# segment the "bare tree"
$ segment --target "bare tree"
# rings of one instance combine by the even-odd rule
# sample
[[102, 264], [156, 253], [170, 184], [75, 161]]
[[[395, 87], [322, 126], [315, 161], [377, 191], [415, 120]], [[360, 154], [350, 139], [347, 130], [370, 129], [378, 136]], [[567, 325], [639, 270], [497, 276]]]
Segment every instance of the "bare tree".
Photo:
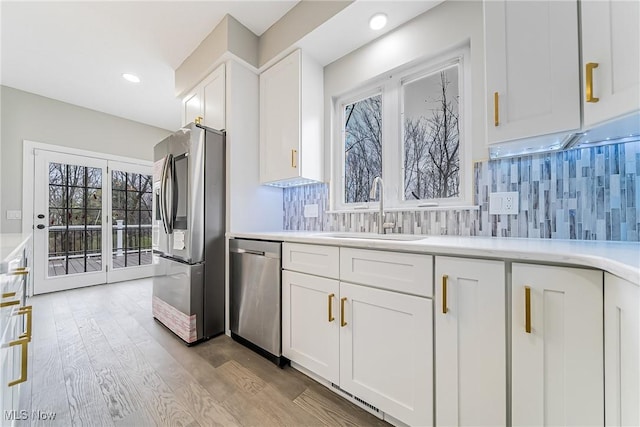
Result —
[[377, 95], [349, 105], [345, 109], [345, 203], [369, 201], [369, 190], [374, 178], [382, 175], [382, 96]]
[[459, 148], [458, 97], [450, 95], [448, 89], [450, 83], [447, 78], [445, 71], [440, 71], [439, 95], [436, 100], [437, 108], [433, 109], [430, 117], [423, 116], [405, 119], [404, 140], [404, 183], [406, 199], [420, 199], [443, 198], [459, 195]]

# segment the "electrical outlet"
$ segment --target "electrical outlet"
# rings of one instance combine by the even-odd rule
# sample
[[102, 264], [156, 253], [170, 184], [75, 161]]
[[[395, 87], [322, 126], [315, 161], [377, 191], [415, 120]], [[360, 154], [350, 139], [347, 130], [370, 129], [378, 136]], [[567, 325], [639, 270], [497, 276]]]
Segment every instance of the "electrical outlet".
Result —
[[490, 193], [489, 208], [489, 214], [493, 214], [497, 215], [502, 214], [518, 214], [519, 210], [519, 192], [496, 192], [494, 193]]
[[317, 218], [318, 216], [318, 204], [309, 204], [304, 206], [304, 217], [307, 218]]

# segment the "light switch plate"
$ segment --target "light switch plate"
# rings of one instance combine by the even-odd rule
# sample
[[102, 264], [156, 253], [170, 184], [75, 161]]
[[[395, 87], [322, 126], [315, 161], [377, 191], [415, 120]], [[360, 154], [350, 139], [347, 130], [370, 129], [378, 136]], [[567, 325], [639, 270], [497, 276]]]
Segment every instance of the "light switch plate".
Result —
[[21, 210], [7, 210], [6, 213], [6, 219], [11, 220], [19, 220], [22, 218], [22, 214]]
[[317, 218], [318, 216], [318, 204], [308, 204], [304, 206], [304, 217], [307, 218]]
[[490, 193], [489, 208], [489, 214], [518, 214], [519, 210], [519, 192], [496, 192]]

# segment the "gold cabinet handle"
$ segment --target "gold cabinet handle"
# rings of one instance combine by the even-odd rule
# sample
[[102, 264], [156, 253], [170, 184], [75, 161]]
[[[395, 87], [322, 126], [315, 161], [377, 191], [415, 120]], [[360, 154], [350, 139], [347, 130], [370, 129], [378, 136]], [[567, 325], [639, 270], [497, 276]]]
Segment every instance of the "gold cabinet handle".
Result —
[[27, 381], [27, 377], [28, 373], [27, 369], [28, 357], [28, 342], [27, 338], [22, 338], [17, 340], [16, 340], [9, 343], [9, 346], [15, 346], [19, 345], [22, 347], [21, 362], [21, 376], [17, 379], [8, 383], [8, 386], [11, 387], [24, 382]]
[[336, 294], [332, 293], [328, 295], [328, 321], [331, 322], [335, 320], [335, 319], [332, 313], [332, 302], [335, 295]]
[[341, 298], [341, 327], [343, 327], [347, 325], [347, 323], [345, 320], [345, 304], [347, 299], [348, 298], [345, 297]]
[[499, 94], [498, 92], [494, 92], [494, 127], [498, 127], [500, 123], [499, 120]]
[[203, 119], [203, 117], [202, 116], [198, 116], [194, 119], [194, 123], [197, 124], [201, 124]]
[[29, 274], [29, 269], [27, 268], [20, 268], [13, 270], [8, 273], [10, 275], [25, 275]]
[[599, 101], [599, 98], [593, 96], [593, 69], [598, 67], [599, 64], [591, 62], [586, 64], [586, 102], [595, 103]]
[[529, 286], [525, 286], [525, 332], [527, 333], [531, 333], [531, 289]]
[[[13, 300], [9, 301], [0, 301], [0, 308], [2, 308], [20, 304], [20, 300]], [[2, 299], [8, 298], [15, 297], [16, 293], [17, 292], [11, 292], [7, 293], [3, 293], [2, 295]]]
[[442, 278], [442, 313], [445, 314], [448, 312], [447, 303], [447, 287], [448, 275], [443, 275]]
[[[13, 300], [9, 301], [4, 301], [0, 302], [0, 308], [2, 308], [20, 304], [20, 301], [18, 300]], [[15, 293], [14, 294], [15, 296]]]
[[291, 167], [293, 168], [297, 168], [297, 151], [296, 149], [292, 149], [291, 152]]
[[30, 342], [32, 337], [32, 317], [33, 315], [32, 306], [25, 306], [18, 309], [17, 315], [26, 315], [26, 328], [23, 334], [19, 336], [20, 339], [25, 338]]

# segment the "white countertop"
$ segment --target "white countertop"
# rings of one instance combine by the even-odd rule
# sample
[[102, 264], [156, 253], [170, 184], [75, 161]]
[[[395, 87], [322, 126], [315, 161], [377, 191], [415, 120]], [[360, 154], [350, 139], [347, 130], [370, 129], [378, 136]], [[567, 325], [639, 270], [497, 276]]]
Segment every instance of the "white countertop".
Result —
[[0, 273], [5, 272], [5, 263], [15, 257], [18, 251], [22, 249], [23, 245], [31, 238], [31, 234], [13, 233], [7, 233], [3, 234], [0, 234]]
[[[640, 242], [616, 242], [514, 238], [468, 237], [446, 236], [426, 236], [421, 240], [405, 241], [328, 237], [334, 232], [296, 232], [280, 231], [278, 232], [233, 232], [226, 234], [230, 237], [284, 241], [289, 242], [331, 245], [425, 253], [502, 259], [563, 264], [596, 268], [606, 271], [640, 286]], [[354, 235], [355, 233], [344, 233]]]

